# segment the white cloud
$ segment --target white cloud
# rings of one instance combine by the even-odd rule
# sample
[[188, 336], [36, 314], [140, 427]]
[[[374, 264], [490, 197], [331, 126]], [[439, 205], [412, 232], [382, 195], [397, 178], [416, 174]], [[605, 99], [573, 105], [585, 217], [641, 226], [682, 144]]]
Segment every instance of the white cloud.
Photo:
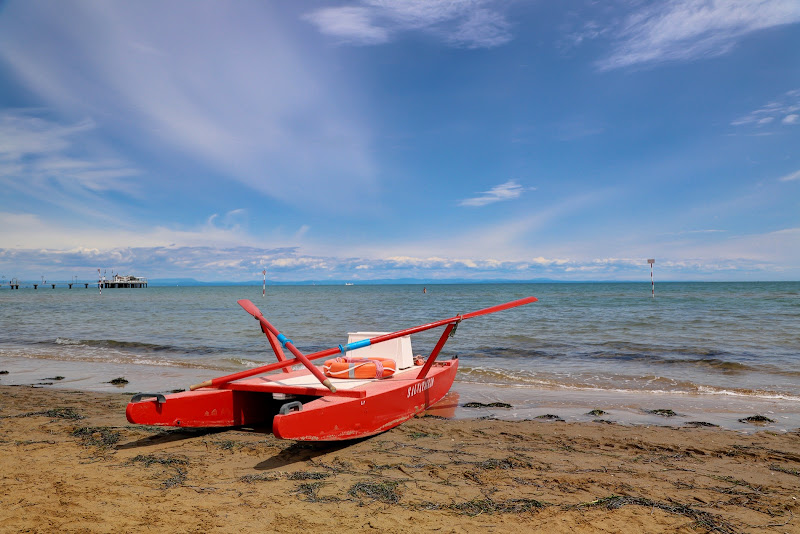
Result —
[[619, 28], [612, 28], [617, 42], [611, 55], [597, 63], [602, 71], [635, 65], [668, 61], [682, 61], [722, 55], [731, 50], [743, 36], [755, 31], [781, 25], [797, 23], [800, 19], [800, 3], [795, 0], [674, 0], [666, 2], [647, 3], [643, 8], [627, 17]]
[[492, 3], [487, 0], [406, 0], [399, 2], [391, 0], [362, 0], [356, 5], [321, 8], [305, 15], [305, 19], [315, 25], [321, 33], [337, 38], [346, 43], [364, 45], [382, 44], [406, 31], [422, 31], [435, 36], [454, 47], [475, 48], [493, 48], [511, 41], [510, 25], [503, 14], [488, 6]]
[[535, 264], [544, 266], [559, 265], [565, 265], [571, 262], [569, 259], [554, 258], [550, 258], [550, 259], [539, 256], [540, 257], [532, 258], [530, 261]]
[[477, 207], [481, 207], [490, 204], [502, 201], [512, 200], [520, 197], [525, 190], [521, 185], [512, 180], [494, 187], [488, 191], [483, 192], [478, 196], [462, 200], [459, 204], [460, 206]]
[[798, 180], [800, 180], [800, 170], [794, 172], [779, 178], [779, 181], [786, 182]]
[[780, 122], [785, 125], [793, 125], [798, 123], [798, 114], [795, 112], [800, 111], [800, 90], [792, 90], [783, 94], [757, 109], [738, 118], [731, 122], [731, 126], [749, 126], [762, 127], [780, 119]]
[[390, 39], [388, 30], [373, 24], [370, 9], [361, 7], [330, 7], [320, 9], [308, 14], [304, 18], [315, 25], [323, 34], [338, 38], [345, 42], [356, 44], [369, 45], [385, 43]]

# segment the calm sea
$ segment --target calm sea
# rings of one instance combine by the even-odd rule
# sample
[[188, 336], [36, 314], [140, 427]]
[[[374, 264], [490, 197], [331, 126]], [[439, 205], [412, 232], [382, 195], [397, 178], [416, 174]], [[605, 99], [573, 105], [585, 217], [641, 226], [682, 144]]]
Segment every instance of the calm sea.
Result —
[[[235, 303], [246, 297], [260, 307], [266, 317], [305, 353], [343, 344], [349, 331], [394, 331], [532, 295], [540, 298], [538, 303], [462, 322], [441, 357], [459, 355], [460, 368], [455, 391], [485, 399], [504, 396], [486, 392], [505, 391], [516, 399], [558, 399], [565, 407], [571, 399], [604, 399], [614, 395], [658, 396], [663, 405], [680, 398], [679, 406], [715, 402], [717, 407], [735, 400], [800, 413], [800, 282], [772, 283], [659, 283], [653, 300], [649, 283], [427, 285], [427, 294], [418, 285], [342, 286], [269, 286], [263, 299], [260, 287], [152, 287], [145, 289], [105, 289], [101, 296], [96, 288], [0, 289], [0, 371], [0, 384], [44, 384], [82, 389], [114, 389], [106, 382], [123, 374], [130, 382], [129, 391], [166, 390], [186, 387], [193, 382], [274, 361], [257, 323]], [[412, 336], [414, 354], [427, 354], [438, 339], [439, 330]]]

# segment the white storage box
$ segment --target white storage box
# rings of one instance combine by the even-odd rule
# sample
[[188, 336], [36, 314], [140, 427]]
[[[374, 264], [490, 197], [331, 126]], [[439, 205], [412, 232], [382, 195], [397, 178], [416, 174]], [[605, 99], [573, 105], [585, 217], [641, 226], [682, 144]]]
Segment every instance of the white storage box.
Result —
[[[413, 366], [413, 355], [411, 344], [410, 336], [407, 335], [380, 343], [346, 352], [346, 356], [360, 358], [390, 358], [395, 360], [398, 370], [408, 368]], [[348, 334], [348, 344], [357, 341], [368, 339], [387, 334], [386, 332], [354, 332]]]

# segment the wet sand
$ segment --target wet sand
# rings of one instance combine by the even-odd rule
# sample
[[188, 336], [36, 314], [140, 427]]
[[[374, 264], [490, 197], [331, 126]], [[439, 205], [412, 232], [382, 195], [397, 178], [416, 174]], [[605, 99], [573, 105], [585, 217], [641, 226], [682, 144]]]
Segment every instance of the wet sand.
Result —
[[0, 530], [39, 532], [326, 532], [375, 531], [498, 532], [547, 530], [555, 532], [800, 532], [800, 433], [763, 430], [749, 433], [710, 427], [628, 426], [605, 422], [601, 413], [594, 422], [559, 422], [555, 420], [505, 421], [490, 419], [442, 419], [433, 412], [376, 437], [349, 443], [309, 444], [278, 440], [262, 429], [218, 431], [180, 430], [129, 426], [123, 409], [131, 395], [0, 385]]

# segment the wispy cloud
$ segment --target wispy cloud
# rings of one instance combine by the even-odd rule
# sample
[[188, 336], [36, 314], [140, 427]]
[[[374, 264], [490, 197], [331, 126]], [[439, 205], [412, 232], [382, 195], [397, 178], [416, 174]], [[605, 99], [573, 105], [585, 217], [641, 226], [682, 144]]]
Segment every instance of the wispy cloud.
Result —
[[[731, 50], [742, 37], [755, 31], [777, 26], [800, 22], [800, 4], [795, 0], [673, 0], [668, 2], [645, 3], [644, 7], [626, 17], [619, 26], [615, 25], [607, 33], [614, 36], [615, 43], [611, 54], [597, 63], [601, 71], [643, 64], [649, 64], [668, 61], [683, 61], [722, 55]], [[592, 25], [589, 37], [606, 34]]]
[[800, 180], [800, 170], [794, 172], [779, 178], [779, 181], [783, 182], [787, 182], [791, 181]]
[[511, 41], [510, 24], [490, 0], [408, 0], [400, 2], [389, 0], [362, 0], [354, 5], [322, 8], [306, 14], [304, 18], [316, 26], [321, 33], [337, 38], [343, 43], [362, 45], [372, 45], [385, 43], [408, 31], [421, 31], [437, 37], [451, 46], [467, 48], [493, 48]]
[[305, 19], [317, 26], [321, 33], [339, 39], [343, 42], [355, 44], [368, 45], [386, 43], [389, 39], [389, 32], [386, 28], [376, 25], [373, 21], [373, 10], [363, 7], [329, 7], [320, 9], [305, 15]]
[[746, 114], [730, 122], [732, 126], [753, 126], [757, 128], [779, 122], [784, 125], [790, 125], [800, 124], [798, 120], [798, 111], [800, 111], [800, 89], [794, 89], [783, 94], [761, 107]]
[[11, 109], [0, 111], [0, 188], [4, 193], [4, 200], [13, 199], [16, 206], [35, 197], [35, 203], [48, 209], [55, 207], [85, 219], [93, 219], [95, 223], [108, 224], [117, 218], [119, 205], [108, 200], [109, 193], [114, 193], [115, 198], [140, 199], [143, 192], [136, 184], [141, 172], [95, 140], [89, 140], [97, 133], [94, 121], [88, 119], [65, 124], [49, 119], [43, 109]]
[[116, 190], [123, 191], [131, 186], [127, 179], [138, 174], [137, 170], [117, 159], [109, 158], [88, 160], [77, 155], [83, 150], [79, 145], [81, 135], [95, 129], [95, 123], [89, 119], [67, 126], [36, 116], [36, 110], [6, 110], [0, 113], [0, 183], [5, 187], [12, 187], [24, 178], [27, 186], [46, 186], [48, 182], [57, 182], [66, 187], [76, 186], [95, 191]]
[[458, 205], [469, 207], [479, 207], [498, 202], [512, 200], [520, 197], [525, 190], [524, 187], [512, 180], [494, 187], [488, 191], [482, 192], [478, 196], [462, 200]]

